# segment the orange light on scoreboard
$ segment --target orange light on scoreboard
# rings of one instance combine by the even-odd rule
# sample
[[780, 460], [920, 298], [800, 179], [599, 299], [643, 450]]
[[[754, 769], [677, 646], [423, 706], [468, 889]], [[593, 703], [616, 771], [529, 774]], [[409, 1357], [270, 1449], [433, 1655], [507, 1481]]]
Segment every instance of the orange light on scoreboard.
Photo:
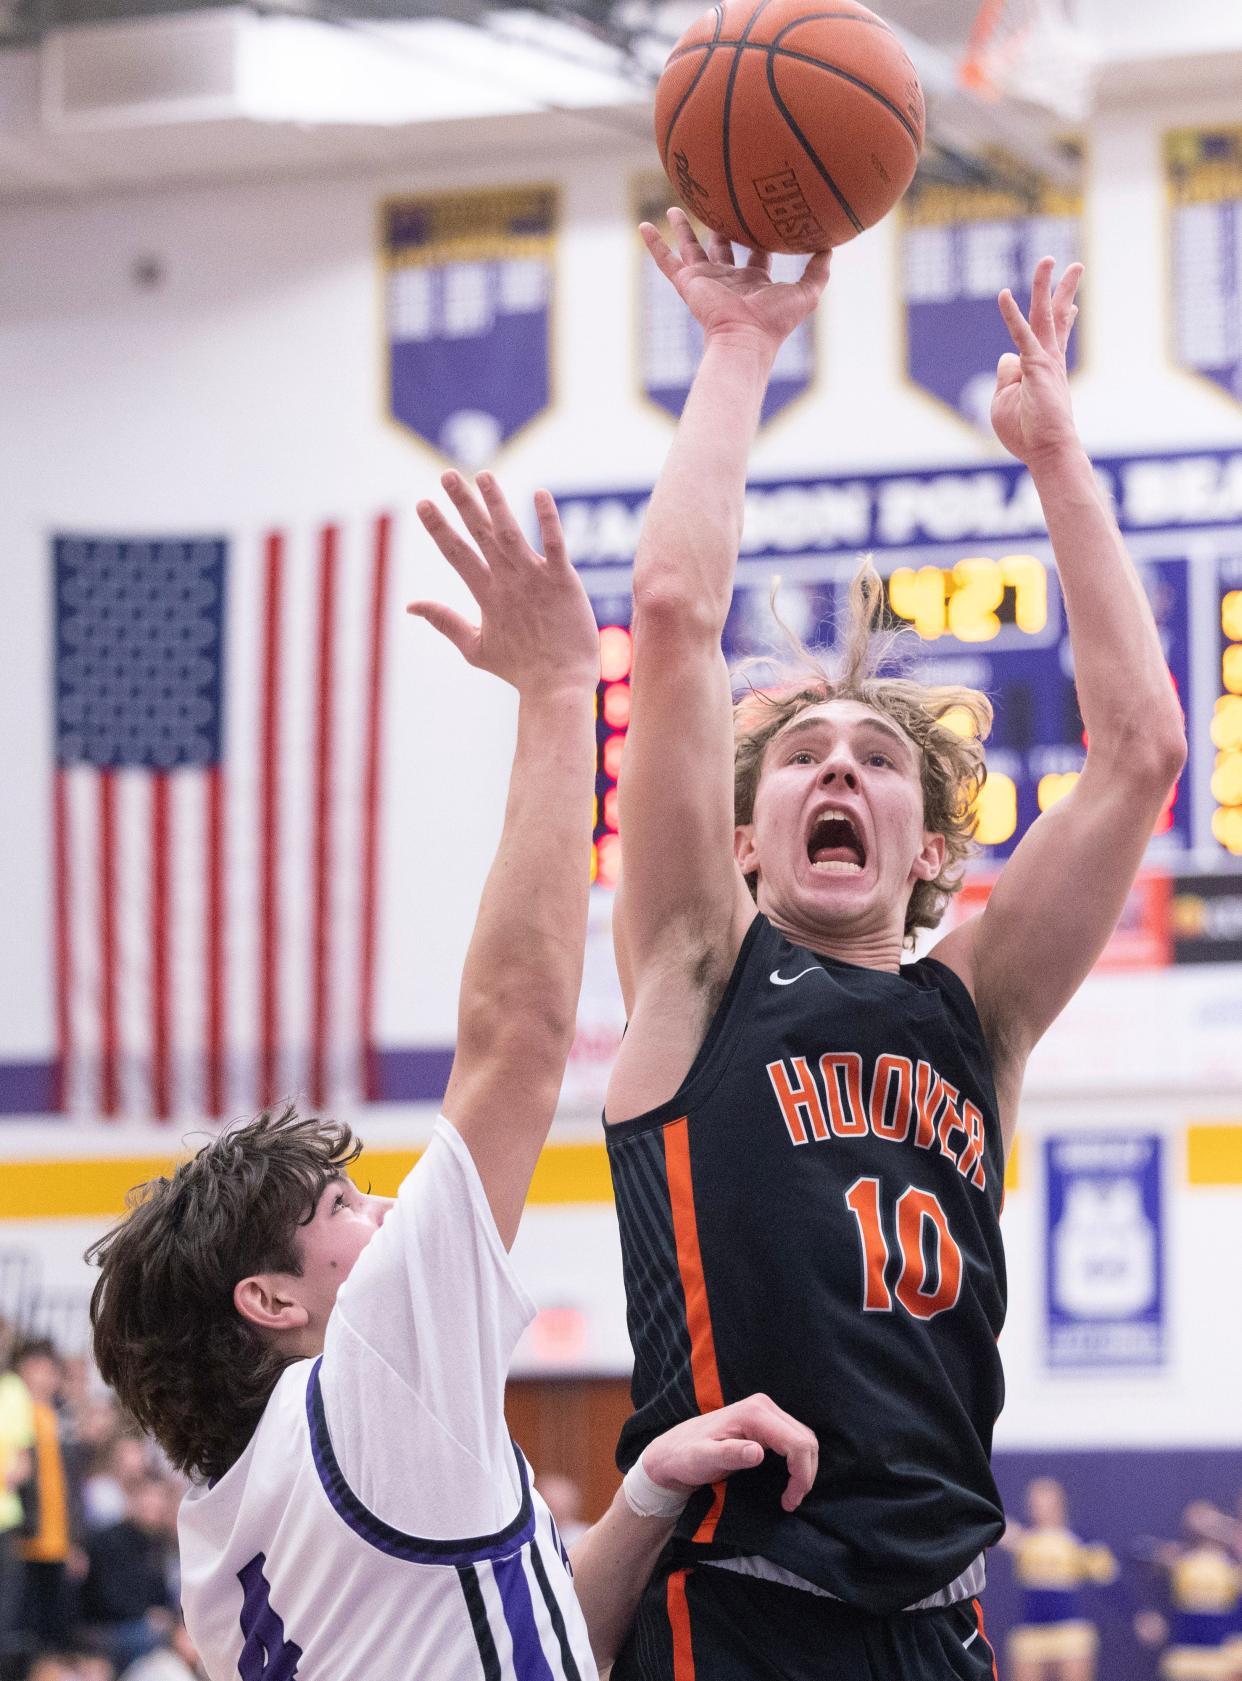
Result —
[[601, 678], [606, 683], [613, 683], [629, 677], [632, 665], [632, 636], [630, 631], [622, 626], [611, 625], [600, 629], [600, 654]]
[[1212, 820], [1212, 834], [1222, 847], [1235, 856], [1242, 856], [1242, 589], [1226, 591], [1221, 600], [1221, 630], [1222, 634], [1221, 685], [1223, 692], [1216, 701], [1210, 735], [1217, 752], [1210, 787], [1216, 806]]
[[[1032, 554], [1010, 554], [997, 560], [983, 556], [964, 558], [951, 567], [897, 568], [887, 582], [888, 603], [894, 615], [909, 622], [924, 640], [934, 640], [946, 634], [968, 643], [986, 643], [997, 637], [1006, 622], [1012, 622], [1022, 632], [1035, 635], [1045, 627], [1048, 617], [1047, 570], [1041, 561]], [[1006, 608], [1007, 594], [1012, 604]]]
[[632, 633], [625, 625], [612, 624], [600, 626], [600, 681], [597, 693], [597, 748], [596, 813], [591, 860], [591, 881], [605, 888], [615, 888], [620, 875], [621, 843], [618, 831], [618, 796], [617, 785], [630, 714], [630, 677], [633, 655]]

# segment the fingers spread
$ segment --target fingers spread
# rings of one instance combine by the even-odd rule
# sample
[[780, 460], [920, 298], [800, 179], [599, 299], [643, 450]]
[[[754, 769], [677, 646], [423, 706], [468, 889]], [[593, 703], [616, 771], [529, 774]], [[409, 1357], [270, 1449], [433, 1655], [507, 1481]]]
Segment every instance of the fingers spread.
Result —
[[713, 262], [728, 266], [735, 266], [735, 255], [731, 241], [724, 236], [713, 231], [709, 236], [707, 250], [708, 255]]
[[1029, 320], [1035, 334], [1045, 349], [1052, 349], [1055, 343], [1055, 328], [1053, 319], [1051, 277], [1056, 263], [1052, 257], [1044, 257], [1038, 262], [1033, 279]]
[[469, 663], [474, 664], [480, 640], [480, 629], [443, 604], [431, 601], [414, 601], [407, 606], [407, 613], [423, 619], [454, 645]]
[[417, 504], [417, 512], [421, 522], [443, 556], [463, 580], [477, 600], [480, 588], [485, 586], [489, 575], [486, 564], [478, 553], [453, 528], [436, 504], [427, 499]]
[[822, 292], [829, 277], [832, 253], [830, 249], [812, 254], [808, 260], [801, 278], [803, 284], [813, 287], [817, 293]]
[[1014, 383], [1021, 378], [1021, 365], [1020, 358], [1012, 352], [1006, 352], [999, 357], [996, 373], [998, 387], [1004, 387]]
[[999, 294], [998, 303], [1002, 317], [1018, 352], [1023, 355], [1038, 354], [1043, 349], [1039, 339], [1024, 315], [1010, 290], [1006, 288]]
[[492, 522], [483, 506], [460, 474], [451, 470], [443, 475], [440, 483], [459, 514], [465, 526], [481, 549], [485, 547], [492, 535]]
[[706, 255], [685, 212], [676, 206], [669, 210], [669, 219], [682, 261], [686, 263], [706, 262]]
[[1067, 268], [1060, 281], [1053, 296], [1052, 305], [1058, 347], [1062, 354], [1066, 350], [1078, 311], [1075, 301], [1076, 293], [1084, 271], [1082, 263], [1074, 263]]
[[681, 261], [652, 223], [640, 223], [639, 232], [647, 248], [660, 271], [669, 279], [673, 278], [681, 266]]
[[535, 492], [534, 503], [540, 530], [543, 552], [548, 562], [560, 566], [570, 565], [558, 512], [554, 499], [549, 491], [541, 489]]
[[493, 534], [493, 547], [489, 556], [493, 561], [502, 557], [514, 558], [526, 545], [520, 528], [498, 483], [490, 473], [481, 472], [476, 475], [476, 484], [489, 516]]

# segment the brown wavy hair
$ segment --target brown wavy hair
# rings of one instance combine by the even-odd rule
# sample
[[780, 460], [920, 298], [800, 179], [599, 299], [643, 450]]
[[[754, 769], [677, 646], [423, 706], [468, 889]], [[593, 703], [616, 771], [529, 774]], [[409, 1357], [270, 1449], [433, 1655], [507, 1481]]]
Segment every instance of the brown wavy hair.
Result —
[[[843, 649], [835, 671], [830, 671], [780, 619], [773, 585], [772, 612], [795, 657], [774, 686], [755, 687], [748, 673], [768, 661], [748, 660], [737, 667], [748, 688], [734, 706], [735, 825], [751, 824], [767, 746], [776, 734], [803, 710], [837, 699], [857, 700], [892, 719], [914, 743], [919, 753], [925, 827], [944, 836], [946, 844], [945, 862], [934, 880], [916, 882], [907, 905], [904, 934], [910, 944], [917, 929], [937, 927], [949, 898], [961, 887], [965, 860], [973, 850], [976, 798], [987, 776], [983, 743], [992, 725], [992, 705], [983, 693], [960, 685], [927, 685], [900, 675], [881, 675], [881, 669], [891, 657], [898, 637], [883, 631], [884, 593], [881, 579], [868, 557], [862, 561], [850, 587]], [[752, 894], [757, 891], [757, 873], [747, 877]]]
[[292, 1104], [228, 1129], [171, 1174], [141, 1184], [129, 1193], [127, 1216], [87, 1251], [87, 1259], [101, 1268], [91, 1299], [94, 1355], [101, 1374], [138, 1425], [155, 1437], [175, 1467], [197, 1477], [217, 1479], [235, 1462], [249, 1440], [287, 1360], [234, 1306], [233, 1290], [241, 1279], [260, 1272], [302, 1273], [297, 1231], [309, 1222], [325, 1186], [343, 1175], [363, 1147], [346, 1124], [317, 1118], [301, 1118]]

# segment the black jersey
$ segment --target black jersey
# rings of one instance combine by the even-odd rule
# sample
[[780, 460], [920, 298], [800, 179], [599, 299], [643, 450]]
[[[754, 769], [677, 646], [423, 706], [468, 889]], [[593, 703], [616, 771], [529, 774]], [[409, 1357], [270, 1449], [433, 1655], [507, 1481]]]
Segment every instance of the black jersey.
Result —
[[654, 1112], [606, 1128], [619, 1220], [634, 1360], [634, 1414], [622, 1433], [617, 1462], [626, 1469], [651, 1439], [672, 1424], [760, 1390], [817, 1432], [821, 1453], [816, 1485], [792, 1516], [778, 1506], [786, 1468], [775, 1458], [691, 1499], [677, 1534], [694, 1555], [759, 1555], [858, 1607], [885, 1612], [911, 1605], [951, 1583], [1003, 1530], [1002, 1506], [989, 1466], [993, 1426], [1004, 1397], [997, 1343], [1007, 1299], [999, 1219], [1003, 1187], [1003, 1148], [990, 1060], [972, 999], [956, 974], [930, 958], [890, 973], [838, 962], [792, 944], [757, 914], [696, 1060], [676, 1096]]

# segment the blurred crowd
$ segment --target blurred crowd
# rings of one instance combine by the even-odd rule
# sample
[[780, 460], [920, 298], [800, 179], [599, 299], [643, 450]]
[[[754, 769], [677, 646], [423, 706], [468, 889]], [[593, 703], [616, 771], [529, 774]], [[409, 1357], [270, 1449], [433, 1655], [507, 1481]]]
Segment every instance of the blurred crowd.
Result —
[[197, 1681], [203, 1674], [178, 1615], [176, 1513], [184, 1486], [100, 1388], [86, 1359], [64, 1359], [47, 1339], [19, 1338], [0, 1321], [0, 1681]]

